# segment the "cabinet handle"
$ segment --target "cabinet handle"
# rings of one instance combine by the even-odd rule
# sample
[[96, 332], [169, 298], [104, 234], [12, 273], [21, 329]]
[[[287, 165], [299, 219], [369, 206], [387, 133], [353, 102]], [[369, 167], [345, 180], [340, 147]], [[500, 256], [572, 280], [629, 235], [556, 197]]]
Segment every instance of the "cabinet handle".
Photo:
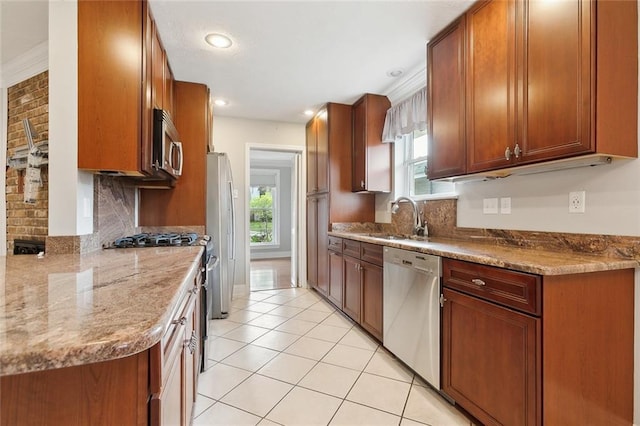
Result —
[[517, 143], [516, 144], [514, 150], [514, 154], [516, 158], [519, 158], [522, 151]]
[[483, 280], [479, 279], [472, 279], [471, 282], [479, 286], [485, 286], [486, 284]]
[[509, 147], [508, 146], [505, 150], [505, 158], [507, 161], [510, 160], [511, 156], [511, 151]]
[[361, 179], [360, 186], [361, 188], [365, 188], [365, 182], [362, 180]]
[[195, 330], [193, 330], [190, 338], [185, 341], [185, 343], [188, 348], [190, 352], [190, 354], [192, 354], [196, 351], [197, 347], [197, 339], [196, 335]]
[[186, 324], [187, 319], [186, 317], [182, 317], [179, 319], [174, 320], [173, 319], [172, 324], [177, 325], [182, 325]]

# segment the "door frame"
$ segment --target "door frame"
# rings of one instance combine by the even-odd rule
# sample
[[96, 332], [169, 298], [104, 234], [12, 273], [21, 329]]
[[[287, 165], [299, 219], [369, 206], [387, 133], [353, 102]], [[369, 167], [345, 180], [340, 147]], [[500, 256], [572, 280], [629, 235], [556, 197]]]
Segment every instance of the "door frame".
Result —
[[[296, 274], [297, 278], [296, 287], [306, 287], [306, 279], [301, 279], [306, 276], [306, 256], [304, 256], [306, 248], [306, 232], [301, 232], [306, 229], [306, 193], [304, 176], [306, 176], [306, 146], [247, 143], [245, 147], [245, 183], [249, 186], [251, 169], [251, 150], [269, 151], [288, 152], [300, 155], [299, 167], [292, 167], [293, 172], [297, 174], [295, 181], [296, 183], [296, 193], [295, 226], [296, 237], [292, 244], [292, 259], [294, 258], [293, 254], [294, 250], [296, 254], [296, 261], [291, 263], [296, 267]], [[251, 260], [250, 242], [248, 237], [250, 234], [249, 224], [250, 214], [249, 197], [247, 196], [244, 201], [245, 209], [245, 215], [243, 224], [247, 238], [245, 238], [243, 243], [245, 248], [245, 275], [247, 278], [247, 284], [248, 292], [251, 292], [250, 264]]]

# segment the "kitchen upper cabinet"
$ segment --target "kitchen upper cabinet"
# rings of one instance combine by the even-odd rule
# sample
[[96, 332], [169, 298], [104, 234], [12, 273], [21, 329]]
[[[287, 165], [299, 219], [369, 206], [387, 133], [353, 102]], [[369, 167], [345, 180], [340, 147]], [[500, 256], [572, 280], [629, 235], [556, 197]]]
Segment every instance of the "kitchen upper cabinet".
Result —
[[[164, 179], [157, 177], [153, 164], [153, 107], [172, 109], [171, 73], [169, 72], [165, 83], [165, 68], [170, 71], [166, 54], [163, 49], [147, 1], [137, 1], [79, 0], [78, 5], [78, 168], [87, 170], [125, 175], [147, 180]], [[166, 95], [167, 105], [163, 104]]]
[[329, 169], [328, 159], [329, 151], [328, 116], [328, 107], [325, 107], [311, 120], [307, 124], [306, 130], [307, 143], [307, 192], [310, 193], [328, 192], [329, 175], [328, 177]]
[[[518, 0], [477, 2], [466, 14], [435, 38], [428, 46], [430, 102], [430, 178], [449, 177], [589, 154], [629, 157], [637, 157], [637, 2], [586, 1], [552, 2]], [[466, 152], [466, 168], [449, 166], [455, 158], [462, 158], [461, 152]], [[466, 116], [455, 112], [457, 99], [462, 99]], [[450, 47], [436, 52], [447, 39]], [[454, 60], [455, 52], [467, 52]], [[463, 128], [456, 127], [462, 118]], [[461, 85], [459, 77], [465, 75]]]
[[[468, 36], [466, 79], [467, 94], [466, 113], [469, 172], [509, 166], [516, 155], [505, 157], [505, 150], [515, 150], [516, 98], [517, 87], [516, 74], [516, 48], [515, 44], [516, 2], [512, 0], [492, 0], [478, 3], [466, 14], [466, 25]], [[517, 149], [519, 154], [521, 145]]]
[[482, 423], [489, 425], [536, 425], [633, 424], [633, 379], [629, 371], [633, 371], [633, 302], [634, 270], [624, 270], [542, 276], [444, 258], [442, 262], [443, 270], [442, 351], [442, 390]]
[[386, 96], [366, 94], [353, 105], [353, 156], [352, 179], [352, 191], [389, 192], [391, 188], [391, 144], [382, 143], [382, 132], [387, 111], [391, 105]]
[[156, 189], [140, 189], [139, 226], [204, 226], [206, 221], [206, 160], [207, 148], [210, 138], [211, 127], [209, 122], [210, 112], [210, 100], [209, 89], [202, 84], [183, 82], [175, 82], [175, 100], [174, 123], [181, 136], [184, 151], [183, 166], [183, 173], [172, 189], [160, 191]]
[[427, 49], [428, 119], [428, 147], [429, 157], [427, 172], [429, 179], [433, 179], [464, 174], [466, 169], [465, 108], [464, 55], [465, 49], [465, 17], [462, 16], [433, 39], [428, 45]]

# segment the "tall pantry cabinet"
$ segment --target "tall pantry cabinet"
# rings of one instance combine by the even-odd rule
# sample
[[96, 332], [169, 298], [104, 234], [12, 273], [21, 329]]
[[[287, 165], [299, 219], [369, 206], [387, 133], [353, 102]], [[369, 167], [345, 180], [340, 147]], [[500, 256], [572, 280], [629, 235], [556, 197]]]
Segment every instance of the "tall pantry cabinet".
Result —
[[351, 180], [352, 156], [351, 149], [352, 127], [352, 106], [328, 102], [308, 123], [306, 127], [307, 171], [307, 283], [322, 294], [327, 295], [329, 276], [328, 231], [331, 223], [352, 222], [374, 222], [375, 200], [373, 194], [357, 194], [351, 192]]

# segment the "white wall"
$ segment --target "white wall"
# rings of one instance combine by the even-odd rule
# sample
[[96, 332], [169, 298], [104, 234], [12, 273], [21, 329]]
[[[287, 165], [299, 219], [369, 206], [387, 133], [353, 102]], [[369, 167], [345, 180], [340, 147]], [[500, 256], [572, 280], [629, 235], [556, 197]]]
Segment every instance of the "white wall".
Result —
[[[236, 200], [238, 225], [237, 229], [238, 241], [247, 244], [246, 226], [243, 222], [246, 214], [245, 209], [245, 201], [248, 196], [248, 182], [245, 182], [247, 174], [246, 165], [250, 163], [245, 156], [248, 152], [247, 144], [255, 144], [293, 146], [298, 146], [303, 150], [305, 145], [305, 124], [299, 124], [252, 120], [215, 116], [213, 128], [215, 151], [228, 153], [231, 164], [235, 186], [238, 191], [238, 199]], [[249, 284], [246, 272], [246, 267], [249, 260], [246, 254], [249, 250], [243, 250], [243, 246], [239, 245], [237, 253], [238, 258], [236, 263], [235, 280], [236, 286], [246, 286], [245, 291]]]
[[78, 139], [77, 128], [77, 83], [78, 79], [77, 58], [77, 1], [61, 1], [50, 0], [49, 7], [49, 144], [49, 235], [53, 236], [89, 234], [93, 232], [93, 175], [77, 170], [77, 143]]

